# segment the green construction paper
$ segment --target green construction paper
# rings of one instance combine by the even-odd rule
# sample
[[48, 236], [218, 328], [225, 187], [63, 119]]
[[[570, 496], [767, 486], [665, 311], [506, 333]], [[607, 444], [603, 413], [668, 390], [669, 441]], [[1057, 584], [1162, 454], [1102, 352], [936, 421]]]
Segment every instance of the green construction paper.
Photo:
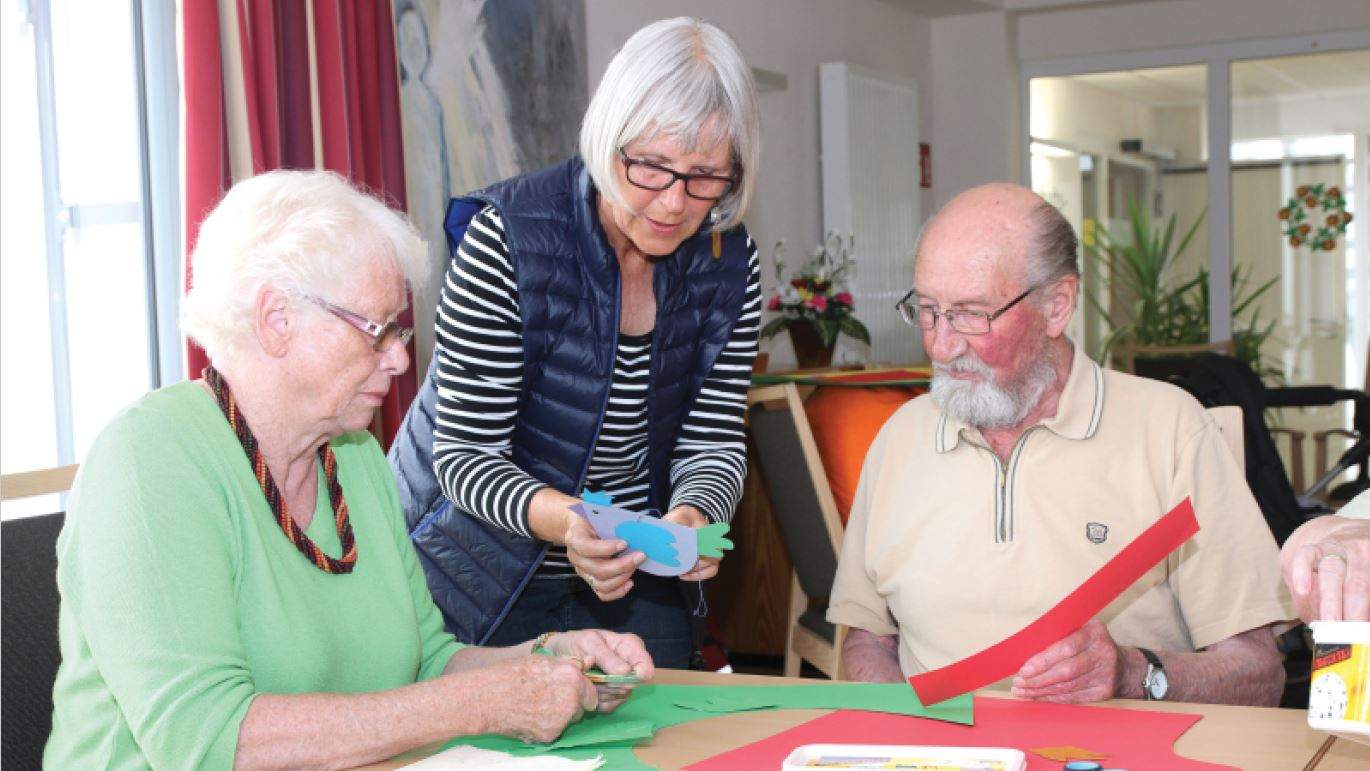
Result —
[[697, 552], [699, 556], [718, 558], [723, 558], [723, 550], [731, 550], [734, 546], [733, 542], [725, 537], [729, 531], [730, 527], [729, 523], [714, 523], [697, 529], [696, 533], [697, 541]]
[[847, 683], [824, 683], [809, 685], [751, 686], [703, 686], [647, 684], [636, 687], [628, 700], [613, 713], [589, 715], [570, 726], [556, 742], [546, 745], [531, 745], [506, 737], [490, 735], [457, 738], [442, 748], [465, 744], [520, 756], [533, 756], [553, 750], [559, 757], [588, 758], [601, 751], [622, 763], [639, 762], [638, 766], [606, 764], [606, 768], [649, 768], [632, 757], [631, 745], [649, 737], [662, 728], [728, 713], [764, 709], [855, 709], [921, 717], [968, 725], [973, 725], [972, 694], [965, 694], [925, 708], [907, 683], [883, 684]]
[[694, 711], [713, 712], [741, 711], [772, 708], [785, 709], [854, 709], [929, 718], [968, 725], [973, 724], [972, 698], [969, 694], [929, 707], [922, 706], [916, 695], [906, 684], [829, 683], [818, 685], [776, 686], [729, 686], [722, 688], [707, 686], [653, 686], [662, 689], [679, 689], [672, 705]]
[[[622, 721], [596, 721], [587, 725], [585, 730], [564, 732], [562, 736], [547, 747], [551, 749], [562, 749], [609, 744], [626, 743], [630, 746], [639, 740], [651, 738], [657, 729], [652, 722], [645, 720], [624, 720]], [[585, 720], [575, 725], [586, 725]]]
[[724, 695], [717, 695], [708, 697], [700, 701], [692, 701], [688, 699], [677, 702], [675, 706], [707, 712], [722, 714], [763, 709], [772, 709], [780, 706], [772, 699], [761, 700], [746, 697], [736, 698]]

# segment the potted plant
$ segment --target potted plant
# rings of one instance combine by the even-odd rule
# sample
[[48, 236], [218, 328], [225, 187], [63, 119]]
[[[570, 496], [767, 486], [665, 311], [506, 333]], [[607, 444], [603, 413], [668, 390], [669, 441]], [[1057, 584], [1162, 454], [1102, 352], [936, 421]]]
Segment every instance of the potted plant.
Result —
[[855, 237], [845, 237], [836, 231], [829, 231], [823, 243], [815, 247], [811, 257], [792, 278], [785, 279], [785, 241], [780, 239], [774, 247], [774, 263], [778, 287], [768, 301], [767, 309], [780, 314], [765, 325], [760, 332], [761, 339], [769, 339], [783, 330], [789, 330], [799, 367], [803, 369], [825, 367], [830, 365], [838, 334], [845, 334], [866, 344], [870, 343], [869, 331], [854, 315], [854, 303], [851, 293], [845, 287], [845, 276], [855, 262], [851, 255]]
[[[1094, 245], [1087, 250], [1107, 266], [1107, 282], [1113, 298], [1112, 313], [1090, 292], [1085, 296], [1111, 329], [1096, 354], [1102, 360], [1119, 343], [1126, 342], [1136, 346], [1175, 346], [1205, 343], [1209, 341], [1209, 271], [1201, 266], [1192, 277], [1172, 278], [1174, 265], [1192, 241], [1205, 217], [1202, 211], [1177, 244], [1174, 240], [1178, 217], [1172, 213], [1164, 225], [1154, 224], [1144, 208], [1129, 200], [1130, 238], [1126, 241], [1098, 226]], [[1259, 309], [1252, 304], [1274, 286], [1278, 276], [1255, 286], [1248, 266], [1238, 266], [1230, 273], [1235, 356], [1249, 364], [1263, 379], [1283, 381], [1282, 371], [1263, 362], [1261, 347], [1272, 334], [1276, 321], [1261, 324]]]

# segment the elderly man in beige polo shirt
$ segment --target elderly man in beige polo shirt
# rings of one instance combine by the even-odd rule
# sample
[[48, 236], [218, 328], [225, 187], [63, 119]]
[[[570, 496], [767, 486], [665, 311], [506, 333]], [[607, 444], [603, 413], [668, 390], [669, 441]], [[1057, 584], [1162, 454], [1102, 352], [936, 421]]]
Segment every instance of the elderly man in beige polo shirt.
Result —
[[1214, 422], [1194, 399], [1171, 385], [1102, 369], [1064, 335], [1080, 291], [1074, 232], [1058, 211], [1026, 188], [994, 183], [958, 195], [925, 226], [916, 257], [914, 290], [900, 305], [906, 320], [919, 325], [934, 371], [931, 393], [907, 403], [886, 423], [868, 453], [849, 521], [827, 619], [851, 627], [842, 652], [849, 677], [886, 682], [949, 664], [996, 643], [1038, 618], [1184, 497], [1191, 498], [1202, 530], [1082, 628], [1029, 659], [1009, 684], [1017, 696], [1054, 701], [1083, 702], [1118, 697], [1265, 705], [1278, 704], [1285, 677], [1272, 628], [1295, 615], [1281, 581], [1277, 546]]

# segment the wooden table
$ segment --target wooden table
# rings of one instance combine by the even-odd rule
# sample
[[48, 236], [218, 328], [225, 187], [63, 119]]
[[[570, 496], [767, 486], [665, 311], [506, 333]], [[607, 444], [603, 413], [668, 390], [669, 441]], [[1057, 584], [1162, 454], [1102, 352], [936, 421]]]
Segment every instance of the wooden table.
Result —
[[[1103, 704], [1134, 709], [1196, 713], [1205, 716], [1174, 745], [1177, 753], [1190, 758], [1235, 766], [1250, 771], [1288, 771], [1315, 767], [1319, 771], [1347, 771], [1370, 768], [1370, 747], [1337, 738], [1316, 766], [1307, 765], [1330, 736], [1308, 728], [1305, 713], [1297, 710], [1115, 700]], [[737, 713], [680, 724], [659, 731], [650, 743], [634, 750], [642, 761], [668, 771], [705, 759], [723, 751], [758, 741], [827, 713], [831, 710], [769, 710]], [[654, 682], [673, 684], [712, 685], [744, 684], [748, 685], [815, 684], [816, 680], [661, 670]], [[366, 768], [394, 770], [434, 752], [438, 744]], [[1009, 698], [1003, 693], [983, 692], [985, 696]]]

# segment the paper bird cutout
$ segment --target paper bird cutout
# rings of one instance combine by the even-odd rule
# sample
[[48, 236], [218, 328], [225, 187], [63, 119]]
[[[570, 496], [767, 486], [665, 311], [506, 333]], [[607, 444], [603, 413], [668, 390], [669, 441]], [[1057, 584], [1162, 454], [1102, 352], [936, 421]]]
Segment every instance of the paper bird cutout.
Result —
[[676, 576], [686, 573], [695, 566], [700, 555], [721, 558], [723, 550], [732, 549], [733, 543], [725, 537], [729, 529], [728, 524], [713, 524], [697, 529], [662, 520], [655, 512], [639, 513], [613, 506], [609, 494], [586, 492], [582, 493], [582, 502], [570, 508], [586, 519], [602, 539], [618, 538], [628, 543], [627, 551], [641, 551], [647, 558], [639, 568], [653, 575]]
[[726, 538], [730, 528], [728, 523], [715, 523], [697, 529], [697, 549], [700, 556], [723, 558], [723, 551], [732, 549], [734, 545], [732, 541]]

